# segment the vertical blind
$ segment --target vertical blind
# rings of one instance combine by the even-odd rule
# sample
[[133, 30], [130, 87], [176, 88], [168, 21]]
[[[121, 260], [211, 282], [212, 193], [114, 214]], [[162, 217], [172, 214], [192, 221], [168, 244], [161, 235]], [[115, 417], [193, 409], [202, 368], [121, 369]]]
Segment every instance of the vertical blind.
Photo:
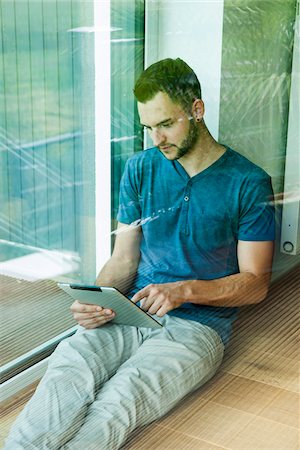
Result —
[[29, 1], [5, 0], [0, 2], [1, 39], [0, 76], [2, 80], [0, 118], [1, 130], [0, 151], [0, 201], [1, 205], [0, 220], [0, 240], [46, 249], [60, 249], [77, 251], [79, 243], [79, 215], [82, 181], [80, 166], [82, 157], [80, 114], [80, 63], [78, 47], [78, 34], [70, 32], [78, 22], [81, 9], [78, 2], [56, 0], [50, 1]]

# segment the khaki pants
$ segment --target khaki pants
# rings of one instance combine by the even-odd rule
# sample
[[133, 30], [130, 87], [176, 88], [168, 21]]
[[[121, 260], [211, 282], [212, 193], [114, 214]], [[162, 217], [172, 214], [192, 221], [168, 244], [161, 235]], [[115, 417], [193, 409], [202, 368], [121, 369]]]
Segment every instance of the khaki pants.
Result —
[[5, 450], [33, 449], [40, 450], [48, 449], [113, 450], [120, 448], [133, 430], [163, 416], [191, 391], [195, 390], [214, 375], [222, 360], [224, 347], [217, 333], [210, 328], [196, 322], [166, 315], [159, 320], [165, 325], [161, 330], [107, 324], [95, 330], [86, 330], [82, 328], [73, 336], [61, 342], [51, 357], [47, 371], [33, 396], [17, 419], [11, 430], [5, 446]]

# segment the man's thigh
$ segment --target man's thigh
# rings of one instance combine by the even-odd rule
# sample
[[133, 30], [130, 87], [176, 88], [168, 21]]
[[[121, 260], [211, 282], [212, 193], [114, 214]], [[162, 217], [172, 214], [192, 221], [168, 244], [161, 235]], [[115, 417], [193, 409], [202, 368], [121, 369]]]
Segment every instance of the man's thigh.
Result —
[[161, 380], [164, 384], [164, 388], [169, 384], [170, 390], [174, 391], [182, 385], [185, 392], [195, 389], [209, 379], [216, 371], [221, 363], [224, 352], [224, 346], [219, 336], [215, 331], [208, 327], [199, 323], [174, 317], [167, 316], [165, 321], [163, 330], [159, 331], [153, 331], [133, 355], [117, 370], [118, 375], [128, 367], [133, 366], [139, 367], [147, 372], [159, 381]]
[[163, 322], [165, 327], [161, 330], [148, 332], [143, 342], [134, 354], [122, 364], [114, 376], [106, 383], [96, 399], [95, 407], [98, 400], [103, 400], [108, 394], [111, 400], [115, 399], [116, 404], [120, 401], [125, 405], [123, 392], [128, 400], [128, 408], [141, 413], [137, 425], [142, 425], [141, 420], [146, 423], [161, 416], [171, 409], [177, 402], [190, 392], [196, 389], [207, 381], [214, 375], [221, 363], [224, 351], [224, 346], [218, 334], [210, 328], [192, 321], [166, 316]]
[[49, 368], [64, 366], [64, 371], [69, 368], [76, 367], [79, 371], [86, 367], [94, 373], [95, 379], [102, 378], [101, 369], [104, 369], [106, 379], [110, 378], [115, 372], [138, 348], [141, 343], [141, 338], [137, 328], [109, 323], [101, 327], [92, 330], [88, 330], [81, 327], [78, 330], [73, 336], [61, 342], [53, 354], [50, 359]]
[[161, 417], [177, 404], [183, 397], [204, 383], [213, 376], [220, 364], [222, 359], [224, 347], [217, 333], [209, 328], [193, 322], [167, 316], [159, 320], [165, 325], [162, 330], [139, 329], [143, 341], [137, 350], [122, 364], [114, 375], [100, 389], [94, 401], [88, 409], [84, 424], [73, 439], [62, 448], [76, 450], [88, 445], [92, 449], [98, 449], [119, 448], [136, 428], [147, 424]]

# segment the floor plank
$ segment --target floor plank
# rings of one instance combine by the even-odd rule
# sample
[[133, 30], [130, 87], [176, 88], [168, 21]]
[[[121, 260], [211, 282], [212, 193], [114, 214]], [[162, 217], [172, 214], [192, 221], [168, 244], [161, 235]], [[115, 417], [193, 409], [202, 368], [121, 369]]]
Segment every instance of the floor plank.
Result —
[[[178, 432], [184, 433], [197, 439], [207, 441], [219, 446], [227, 448], [231, 448], [231, 442], [238, 434], [242, 430], [256, 417], [252, 414], [247, 413], [218, 404], [213, 401], [210, 401], [204, 405], [197, 407], [197, 404], [192, 410], [186, 411], [186, 414], [179, 419], [176, 424], [170, 427], [172, 429]], [[168, 422], [166, 419], [163, 425], [168, 426]]]
[[277, 422], [260, 418], [254, 418], [254, 420], [250, 422], [236, 435], [231, 439], [230, 446], [231, 450], [239, 450], [243, 449], [256, 450], [264, 450], [268, 449], [277, 450], [299, 450], [299, 432], [297, 429], [280, 424]]
[[166, 428], [159, 425], [153, 425], [150, 430], [149, 427], [141, 436], [139, 435], [135, 438], [131, 439], [126, 445], [122, 447], [122, 450], [149, 450], [153, 449], [158, 450], [193, 450], [197, 449], [206, 450], [224, 450], [225, 448], [203, 440], [188, 435], [188, 434], [179, 432], [175, 430]]
[[235, 375], [240, 375], [246, 378], [257, 381], [294, 392], [299, 393], [299, 362], [294, 360], [280, 356], [275, 353], [262, 352], [256, 349], [252, 349], [251, 351], [246, 352], [236, 360], [234, 364], [227, 365], [225, 361], [223, 370]]

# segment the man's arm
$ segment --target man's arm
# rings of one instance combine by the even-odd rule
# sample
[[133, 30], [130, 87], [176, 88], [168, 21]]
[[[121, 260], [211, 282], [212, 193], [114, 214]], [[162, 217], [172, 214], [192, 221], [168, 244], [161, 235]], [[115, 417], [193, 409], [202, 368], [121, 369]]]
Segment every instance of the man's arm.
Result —
[[116, 239], [112, 256], [104, 266], [97, 277], [96, 282], [97, 285], [110, 286], [116, 287], [122, 292], [128, 291], [135, 277], [139, 262], [140, 256], [141, 227], [128, 225], [120, 223], [119, 222], [117, 230]]
[[274, 245], [272, 241], [259, 242], [239, 241], [237, 250], [240, 273], [213, 280], [192, 280], [161, 284], [155, 284], [147, 286], [136, 294], [132, 300], [136, 302], [141, 300], [141, 304], [142, 308], [152, 314], [156, 314], [161, 317], [166, 313], [171, 310], [178, 307], [187, 301], [195, 304], [222, 307], [232, 307], [258, 303], [266, 297], [270, 280]]
[[[96, 280], [96, 284], [116, 287], [124, 293], [128, 290], [135, 277], [140, 257], [141, 227], [133, 227], [119, 223], [114, 249], [112, 256], [100, 272]], [[89, 304], [85, 304], [75, 301], [71, 307], [74, 319], [82, 326], [88, 329], [96, 328], [106, 323], [115, 317], [114, 312], [108, 309], [104, 309], [99, 306]]]

